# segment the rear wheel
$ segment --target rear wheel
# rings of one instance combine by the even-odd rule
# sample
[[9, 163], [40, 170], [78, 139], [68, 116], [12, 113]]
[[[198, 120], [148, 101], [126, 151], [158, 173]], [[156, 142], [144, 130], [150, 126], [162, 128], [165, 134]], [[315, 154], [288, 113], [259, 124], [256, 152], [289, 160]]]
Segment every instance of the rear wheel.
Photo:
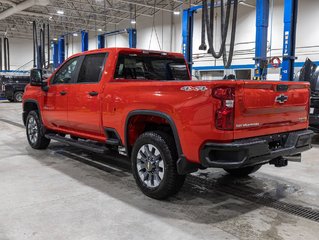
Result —
[[234, 176], [240, 177], [244, 177], [257, 171], [261, 168], [262, 165], [254, 165], [256, 166], [242, 167], [244, 168], [230, 169], [224, 169], [225, 171]]
[[50, 139], [48, 139], [44, 136], [43, 125], [41, 120], [39, 117], [38, 113], [35, 111], [30, 111], [27, 117], [26, 122], [26, 132], [28, 141], [31, 147], [35, 149], [46, 149], [50, 143]]
[[138, 186], [144, 194], [152, 198], [159, 199], [164, 199], [178, 192], [183, 185], [185, 179], [185, 175], [178, 175], [176, 163], [178, 156], [176, 150], [174, 140], [168, 134], [161, 132], [145, 132], [135, 142], [132, 152], [132, 169], [134, 177]]
[[17, 92], [15, 92], [14, 97], [14, 101], [17, 102], [22, 102], [23, 94], [23, 92], [19, 91]]

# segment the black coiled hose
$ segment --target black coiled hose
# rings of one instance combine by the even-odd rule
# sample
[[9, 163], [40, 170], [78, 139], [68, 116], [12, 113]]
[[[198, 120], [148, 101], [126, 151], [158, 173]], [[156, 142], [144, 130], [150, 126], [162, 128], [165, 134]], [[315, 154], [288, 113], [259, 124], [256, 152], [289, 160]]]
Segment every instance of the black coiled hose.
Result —
[[33, 66], [34, 68], [37, 67], [36, 60], [37, 56], [36, 55], [38, 47], [37, 36], [36, 22], [34, 20], [33, 23]]
[[207, 49], [206, 40], [205, 35], [206, 37], [205, 24], [205, 16], [206, 15], [202, 14], [202, 22], [201, 37], [201, 45], [199, 46], [199, 50], [205, 50]]
[[236, 32], [237, 20], [238, 0], [234, 0], [233, 16], [232, 23], [231, 37], [229, 54], [228, 55], [228, 59], [227, 57], [226, 48], [224, 48], [223, 59], [223, 61], [225, 68], [229, 68], [231, 65], [234, 53], [235, 40]]
[[238, 0], [234, 0], [233, 16], [232, 23], [231, 39], [229, 55], [227, 58], [226, 47], [226, 43], [228, 31], [230, 15], [231, 7], [231, 0], [227, 0], [226, 17], [225, 19], [224, 14], [224, 1], [222, 0], [220, 1], [221, 7], [221, 33], [222, 37], [221, 44], [219, 51], [216, 53], [213, 42], [214, 38], [214, 12], [215, 0], [211, 0], [210, 15], [208, 18], [208, 5], [207, 0], [203, 0], [203, 6], [202, 29], [202, 42], [201, 47], [205, 41], [205, 27], [206, 25], [209, 48], [208, 53], [212, 54], [213, 57], [218, 59], [223, 56], [223, 60], [225, 68], [229, 68], [231, 64], [233, 58], [235, 39], [237, 20]]

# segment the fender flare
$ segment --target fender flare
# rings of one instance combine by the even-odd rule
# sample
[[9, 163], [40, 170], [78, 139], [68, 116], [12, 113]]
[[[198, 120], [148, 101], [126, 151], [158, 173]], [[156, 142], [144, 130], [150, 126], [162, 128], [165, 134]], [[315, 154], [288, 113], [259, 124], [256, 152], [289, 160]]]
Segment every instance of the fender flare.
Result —
[[25, 123], [24, 118], [25, 120], [27, 116], [25, 116], [26, 112], [25, 114], [25, 104], [27, 103], [31, 103], [36, 104], [38, 111], [39, 116], [43, 123], [43, 119], [42, 118], [40, 109], [41, 109], [39, 105], [38, 101], [37, 101], [33, 99], [27, 99], [23, 101], [23, 122], [25, 126]]
[[178, 133], [177, 128], [174, 121], [173, 120], [168, 114], [158, 111], [150, 110], [134, 110], [130, 112], [129, 113], [126, 118], [125, 124], [124, 135], [125, 147], [128, 152], [128, 124], [131, 117], [138, 115], [154, 116], [164, 118], [169, 124], [172, 130], [174, 137], [175, 143], [177, 150], [178, 155], [179, 157], [183, 156], [183, 154], [179, 136]]

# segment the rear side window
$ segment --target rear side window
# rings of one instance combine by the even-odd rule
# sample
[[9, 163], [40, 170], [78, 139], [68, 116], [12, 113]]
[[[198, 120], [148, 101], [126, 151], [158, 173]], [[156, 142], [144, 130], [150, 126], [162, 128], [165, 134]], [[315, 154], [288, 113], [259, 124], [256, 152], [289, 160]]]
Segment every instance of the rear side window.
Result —
[[94, 54], [86, 55], [84, 59], [80, 70], [78, 79], [77, 83], [95, 83], [99, 82], [101, 74], [103, 70], [105, 61], [107, 54], [105, 53], [97, 53], [99, 54]]
[[129, 54], [120, 54], [118, 60], [114, 79], [145, 80], [190, 80], [190, 78], [184, 58], [175, 58], [167, 56], [160, 56]]

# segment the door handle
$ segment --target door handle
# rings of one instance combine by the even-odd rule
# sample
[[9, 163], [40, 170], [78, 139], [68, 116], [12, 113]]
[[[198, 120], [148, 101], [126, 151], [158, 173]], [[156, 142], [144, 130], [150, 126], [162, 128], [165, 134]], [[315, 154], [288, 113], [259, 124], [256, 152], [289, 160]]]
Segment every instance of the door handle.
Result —
[[62, 95], [62, 96], [67, 94], [67, 92], [66, 91], [62, 91], [61, 90], [60, 95]]
[[90, 96], [97, 96], [98, 94], [98, 92], [92, 91], [88, 93]]

